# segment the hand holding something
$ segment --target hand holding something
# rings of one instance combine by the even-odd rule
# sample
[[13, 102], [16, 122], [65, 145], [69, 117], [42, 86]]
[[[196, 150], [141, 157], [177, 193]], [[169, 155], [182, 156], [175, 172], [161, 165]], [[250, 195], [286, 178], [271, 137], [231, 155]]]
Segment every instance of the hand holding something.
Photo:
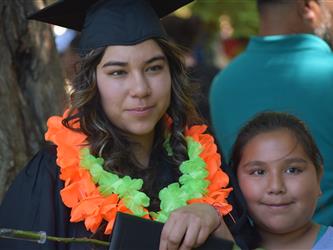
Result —
[[164, 226], [161, 235], [160, 246], [160, 250], [169, 250], [178, 249], [185, 250], [194, 248], [199, 246], [203, 244], [207, 239], [210, 234], [218, 228], [221, 222], [221, 217], [214, 208], [210, 205], [202, 203], [196, 203], [175, 210], [171, 214]]

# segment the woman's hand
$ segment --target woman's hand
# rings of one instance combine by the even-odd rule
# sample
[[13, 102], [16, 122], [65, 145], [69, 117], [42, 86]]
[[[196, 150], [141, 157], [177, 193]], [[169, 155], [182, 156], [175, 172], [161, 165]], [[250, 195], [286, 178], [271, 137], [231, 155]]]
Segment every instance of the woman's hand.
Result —
[[211, 233], [220, 226], [222, 218], [220, 217], [215, 208], [210, 205], [202, 203], [195, 203], [175, 210], [171, 214], [164, 226], [161, 234], [160, 245], [160, 250], [169, 250], [178, 249], [185, 250], [194, 248], [199, 246], [203, 244]]

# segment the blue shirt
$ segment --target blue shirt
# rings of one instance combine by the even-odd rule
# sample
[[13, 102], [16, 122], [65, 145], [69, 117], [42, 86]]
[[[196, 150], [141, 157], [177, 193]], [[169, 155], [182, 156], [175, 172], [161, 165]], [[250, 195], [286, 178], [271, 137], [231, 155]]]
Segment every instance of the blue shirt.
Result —
[[312, 246], [312, 250], [328, 250], [333, 248], [333, 227], [328, 227], [323, 225], [322, 224], [318, 233], [316, 241], [313, 247]]

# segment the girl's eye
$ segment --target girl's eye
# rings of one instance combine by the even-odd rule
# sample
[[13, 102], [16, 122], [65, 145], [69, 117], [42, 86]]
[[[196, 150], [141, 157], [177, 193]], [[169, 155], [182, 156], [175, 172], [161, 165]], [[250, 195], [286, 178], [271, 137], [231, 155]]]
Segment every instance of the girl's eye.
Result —
[[289, 167], [286, 169], [286, 173], [291, 174], [298, 174], [302, 172], [302, 169], [301, 169], [297, 167]]
[[147, 68], [146, 71], [150, 71], [154, 72], [159, 71], [163, 69], [163, 66], [161, 65], [154, 65], [152, 66]]
[[254, 169], [256, 170], [252, 170], [250, 173], [250, 175], [260, 176], [265, 174], [265, 171], [262, 169]]

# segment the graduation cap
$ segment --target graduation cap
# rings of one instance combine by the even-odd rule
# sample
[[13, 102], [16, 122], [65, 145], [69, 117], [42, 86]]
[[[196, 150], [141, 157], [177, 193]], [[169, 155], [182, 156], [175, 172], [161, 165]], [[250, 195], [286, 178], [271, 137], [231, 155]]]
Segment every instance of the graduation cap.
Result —
[[151, 38], [167, 38], [166, 34], [160, 22], [161, 18], [194, 0], [61, 0], [29, 16], [28, 18], [76, 30], [81, 32], [79, 50], [83, 54], [93, 49], [110, 45], [133, 45]]

